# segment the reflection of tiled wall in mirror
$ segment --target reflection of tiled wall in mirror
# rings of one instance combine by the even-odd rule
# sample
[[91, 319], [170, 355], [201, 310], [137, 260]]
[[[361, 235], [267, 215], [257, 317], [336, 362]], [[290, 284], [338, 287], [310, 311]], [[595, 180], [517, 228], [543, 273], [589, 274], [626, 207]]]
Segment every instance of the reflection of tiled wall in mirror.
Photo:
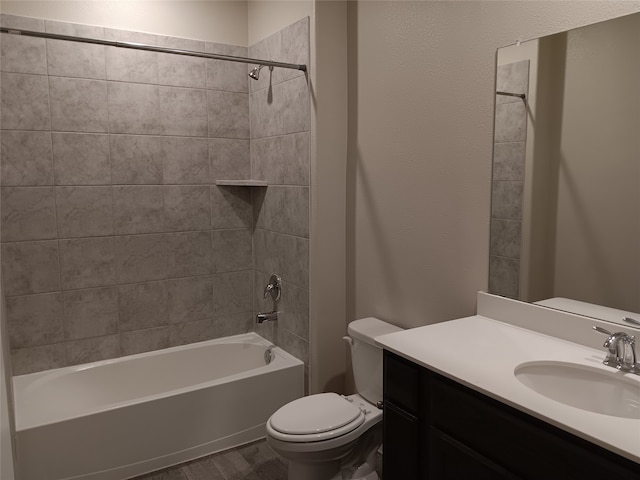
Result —
[[[496, 95], [495, 127], [491, 211], [491, 225], [489, 275], [489, 290], [494, 293], [518, 299], [519, 291], [520, 259], [521, 248], [525, 154], [527, 131], [527, 115], [525, 101], [517, 96]], [[528, 94], [529, 76], [529, 60], [516, 62], [497, 66], [496, 91], [518, 94]]]

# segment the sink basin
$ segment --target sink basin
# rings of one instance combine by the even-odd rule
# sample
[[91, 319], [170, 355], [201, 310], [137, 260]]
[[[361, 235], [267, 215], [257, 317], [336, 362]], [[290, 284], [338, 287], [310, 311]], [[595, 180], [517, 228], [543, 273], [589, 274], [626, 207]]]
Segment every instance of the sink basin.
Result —
[[614, 370], [608, 371], [578, 364], [558, 362], [529, 362], [519, 365], [514, 371], [515, 376], [521, 383], [538, 393], [552, 400], [577, 408], [600, 414], [627, 418], [640, 419], [640, 377], [631, 379], [631, 375]]

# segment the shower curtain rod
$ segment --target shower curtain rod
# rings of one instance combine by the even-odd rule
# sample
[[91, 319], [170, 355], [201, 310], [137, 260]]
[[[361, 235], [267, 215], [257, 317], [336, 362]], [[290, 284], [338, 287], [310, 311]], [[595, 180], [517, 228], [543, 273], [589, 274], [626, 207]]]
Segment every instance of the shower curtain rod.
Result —
[[499, 91], [497, 91], [496, 94], [500, 95], [516, 97], [520, 98], [523, 100], [527, 99], [525, 94], [519, 94], [507, 92]]
[[61, 40], [123, 48], [181, 55], [251, 64], [255, 64], [267, 66], [298, 70], [306, 72], [308, 67], [304, 64], [295, 64], [242, 57], [217, 54], [161, 47], [145, 44], [129, 42], [112, 41], [64, 35], [2, 27], [0, 33], [4, 33], [18, 35], [41, 38]]

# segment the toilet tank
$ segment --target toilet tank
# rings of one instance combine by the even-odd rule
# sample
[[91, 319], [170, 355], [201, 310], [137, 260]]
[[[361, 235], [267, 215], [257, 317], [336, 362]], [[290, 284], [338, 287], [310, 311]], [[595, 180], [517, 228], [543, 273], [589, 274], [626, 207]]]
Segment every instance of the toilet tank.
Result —
[[374, 405], [382, 400], [383, 366], [383, 353], [382, 348], [376, 345], [374, 339], [379, 336], [395, 332], [401, 331], [401, 328], [372, 317], [352, 321], [348, 326], [348, 334], [351, 339], [350, 343], [353, 372], [357, 393]]

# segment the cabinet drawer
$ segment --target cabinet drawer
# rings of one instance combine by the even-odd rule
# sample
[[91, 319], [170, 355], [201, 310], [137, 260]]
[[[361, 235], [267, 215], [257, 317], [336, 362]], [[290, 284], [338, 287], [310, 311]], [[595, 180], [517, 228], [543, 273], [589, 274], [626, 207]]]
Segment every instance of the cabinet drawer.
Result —
[[384, 398], [385, 402], [390, 401], [409, 413], [416, 415], [419, 408], [419, 395], [420, 369], [417, 365], [385, 350], [384, 355]]
[[440, 430], [463, 443], [483, 456], [526, 479], [537, 480], [549, 477], [552, 471], [555, 478], [582, 480], [586, 478], [610, 478], [636, 480], [640, 477], [640, 465], [625, 459], [472, 390], [433, 373], [429, 386], [431, 400], [428, 415], [432, 424]]

